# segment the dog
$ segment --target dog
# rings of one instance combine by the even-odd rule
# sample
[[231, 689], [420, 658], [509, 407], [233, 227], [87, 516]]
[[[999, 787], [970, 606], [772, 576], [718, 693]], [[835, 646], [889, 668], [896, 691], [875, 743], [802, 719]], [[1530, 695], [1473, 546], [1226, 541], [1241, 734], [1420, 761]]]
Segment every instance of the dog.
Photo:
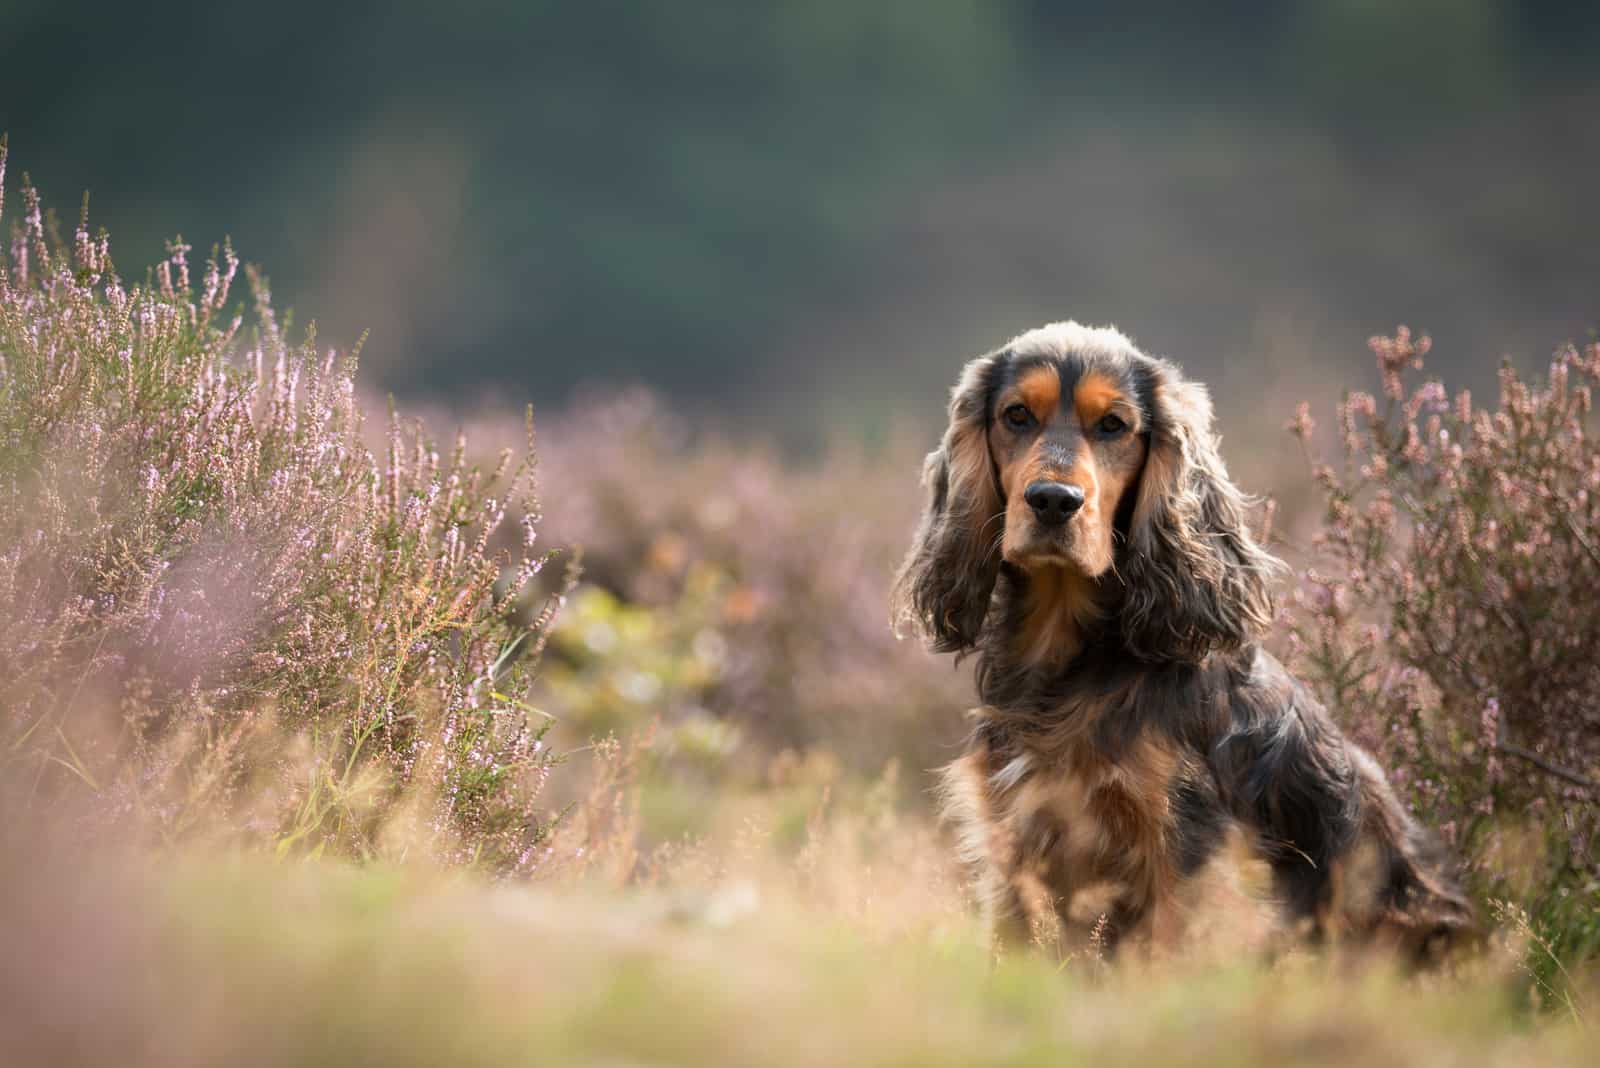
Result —
[[1168, 360], [1146, 355], [1118, 330], [1062, 322], [1035, 329], [966, 365], [952, 393], [947, 431], [925, 465], [926, 508], [893, 590], [894, 616], [918, 630], [936, 651], [975, 656], [979, 707], [965, 753], [941, 772], [946, 814], [954, 823], [996, 951], [1033, 943], [1066, 955], [1137, 945], [1156, 953], [1178, 952], [1209, 934], [1265, 947], [1336, 942], [1389, 946], [1414, 963], [1436, 960], [1473, 928], [1472, 910], [1440, 841], [1411, 818], [1371, 756], [1345, 738], [1315, 696], [1258, 643], [1275, 618], [1269, 584], [1281, 565], [1247, 527], [1248, 501], [1230, 480], [1219, 453], [1208, 392]]

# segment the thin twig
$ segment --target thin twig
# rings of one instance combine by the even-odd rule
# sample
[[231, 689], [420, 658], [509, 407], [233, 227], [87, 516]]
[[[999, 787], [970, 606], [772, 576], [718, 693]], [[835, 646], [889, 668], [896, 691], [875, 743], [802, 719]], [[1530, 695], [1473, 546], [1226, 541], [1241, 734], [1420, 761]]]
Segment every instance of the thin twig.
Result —
[[1569, 531], [1577, 542], [1597, 565], [1600, 565], [1600, 552], [1584, 535], [1569, 514], [1564, 521]]
[[1533, 751], [1500, 739], [1494, 746], [1497, 751], [1525, 760], [1548, 773], [1592, 792], [1600, 792], [1600, 784], [1572, 770], [1549, 761]]

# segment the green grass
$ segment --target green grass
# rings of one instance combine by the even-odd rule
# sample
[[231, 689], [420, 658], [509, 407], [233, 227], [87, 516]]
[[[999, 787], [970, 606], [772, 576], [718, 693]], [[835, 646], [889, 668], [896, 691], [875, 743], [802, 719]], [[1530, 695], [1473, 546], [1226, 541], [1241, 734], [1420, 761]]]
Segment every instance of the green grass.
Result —
[[[31, 1063], [518, 1064], [1128, 1064], [1592, 1064], [1581, 1020], [1537, 1020], [1527, 1012], [1524, 987], [1502, 978], [1404, 980], [1379, 972], [1354, 975], [1311, 960], [1206, 970], [1146, 967], [1105, 972], [1085, 962], [1064, 969], [1036, 957], [989, 964], [970, 926], [959, 919], [896, 935], [793, 905], [779, 886], [703, 892], [554, 891], [394, 869], [315, 863], [275, 865], [256, 857], [211, 858], [143, 868], [142, 878], [95, 878], [37, 896], [52, 921], [33, 935], [34, 948], [56, 964], [93, 955], [97, 968], [41, 967], [12, 956], [13, 980], [32, 975], [7, 1041]], [[30, 998], [82, 1016], [54, 1036], [29, 1014]]]

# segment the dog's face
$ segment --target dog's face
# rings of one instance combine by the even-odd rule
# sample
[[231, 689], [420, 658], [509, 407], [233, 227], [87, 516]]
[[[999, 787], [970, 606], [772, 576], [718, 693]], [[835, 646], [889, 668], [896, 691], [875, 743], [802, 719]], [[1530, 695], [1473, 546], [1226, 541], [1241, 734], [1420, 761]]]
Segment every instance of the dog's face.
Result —
[[997, 367], [988, 413], [987, 447], [1005, 505], [1001, 557], [1024, 570], [1064, 566], [1089, 579], [1099, 578], [1113, 566], [1119, 517], [1125, 529], [1134, 488], [1148, 452], [1142, 408], [1130, 359], [1086, 359], [1080, 354], [1018, 344]]
[[[972, 649], [984, 627], [1002, 562], [1027, 573], [1086, 580], [1097, 603], [1093, 614], [1113, 613], [1127, 651], [1151, 660], [1198, 660], [1212, 649], [1236, 647], [1271, 620], [1271, 603], [1265, 579], [1276, 562], [1256, 545], [1244, 521], [1243, 498], [1229, 479], [1216, 447], [1210, 400], [1203, 386], [1186, 379], [1174, 363], [1146, 355], [1116, 329], [1061, 322], [1031, 331], [968, 363], [952, 393], [947, 432], [926, 463], [927, 508], [894, 588], [895, 618], [913, 621], [941, 652]], [[1051, 583], [1080, 597], [1085, 582]]]

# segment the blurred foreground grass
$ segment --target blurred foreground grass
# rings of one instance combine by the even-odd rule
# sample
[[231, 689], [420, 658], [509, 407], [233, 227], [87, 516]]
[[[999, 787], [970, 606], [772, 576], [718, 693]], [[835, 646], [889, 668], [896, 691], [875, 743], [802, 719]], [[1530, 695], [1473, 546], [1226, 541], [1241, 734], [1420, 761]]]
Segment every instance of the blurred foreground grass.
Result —
[[1239, 964], [1213, 970], [1065, 969], [1032, 957], [989, 965], [966, 921], [954, 918], [900, 935], [822, 914], [752, 881], [704, 894], [553, 891], [391, 868], [358, 868], [333, 862], [275, 865], [258, 856], [211, 857], [86, 878], [34, 873], [20, 902], [33, 923], [15, 929], [1, 968], [0, 1054], [8, 1064], [953, 1064], [1593, 1064], [1592, 1038], [1573, 1020], [1532, 1022], [1515, 984], [1489, 980], [1402, 981], [1383, 973], [1335, 974], [1325, 962], [1289, 961], [1269, 971]]

